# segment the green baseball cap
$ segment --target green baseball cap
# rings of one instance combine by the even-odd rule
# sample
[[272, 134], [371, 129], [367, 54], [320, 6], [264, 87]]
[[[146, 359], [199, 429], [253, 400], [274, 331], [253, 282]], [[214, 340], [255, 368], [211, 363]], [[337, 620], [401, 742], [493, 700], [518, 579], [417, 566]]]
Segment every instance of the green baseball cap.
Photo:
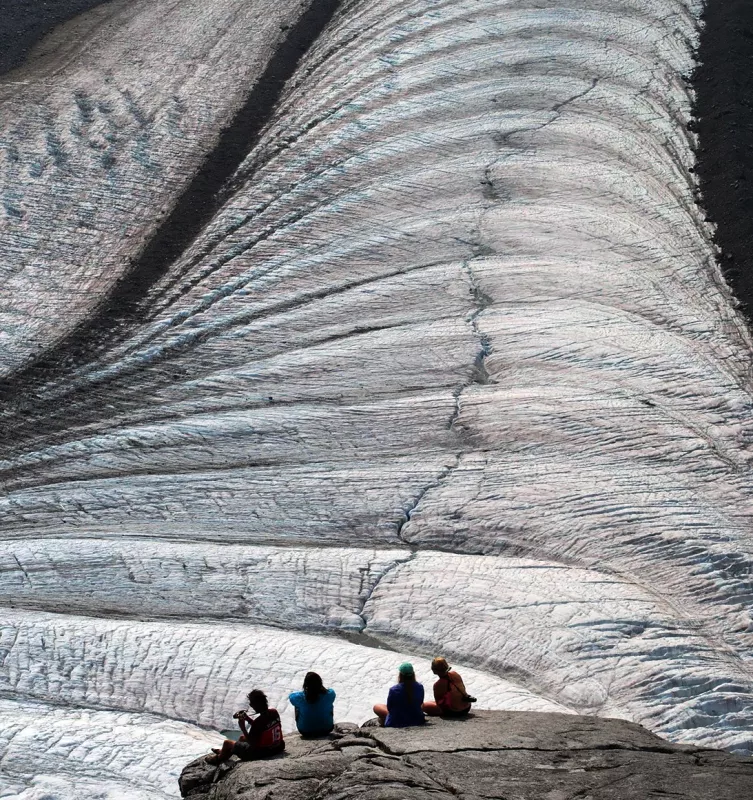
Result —
[[399, 674], [404, 677], [406, 677], [414, 675], [414, 669], [412, 664], [408, 662], [403, 662], [399, 667]]

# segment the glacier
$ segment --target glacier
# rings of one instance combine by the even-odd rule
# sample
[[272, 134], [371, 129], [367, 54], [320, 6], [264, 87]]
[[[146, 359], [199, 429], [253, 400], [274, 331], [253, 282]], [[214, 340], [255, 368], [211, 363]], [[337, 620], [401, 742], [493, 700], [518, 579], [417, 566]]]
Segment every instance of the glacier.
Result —
[[752, 403], [751, 334], [718, 265], [712, 229], [698, 204], [690, 84], [704, 5], [698, 0], [348, 0], [340, 4], [230, 0], [112, 0], [73, 18], [39, 42], [21, 66], [0, 76], [0, 230], [0, 798], [175, 797], [180, 767], [214, 745], [249, 688], [263, 687], [292, 728], [287, 696], [313, 668], [338, 691], [336, 718], [362, 722], [385, 693], [401, 660], [410, 658], [426, 683], [433, 654], [451, 658], [483, 708], [556, 711], [626, 718], [672, 740], [753, 754]]

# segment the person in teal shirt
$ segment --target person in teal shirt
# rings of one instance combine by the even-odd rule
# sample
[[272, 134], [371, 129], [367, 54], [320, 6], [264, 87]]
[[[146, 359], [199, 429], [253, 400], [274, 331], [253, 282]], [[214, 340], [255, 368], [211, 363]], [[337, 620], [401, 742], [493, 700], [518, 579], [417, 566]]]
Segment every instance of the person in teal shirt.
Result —
[[304, 737], [310, 738], [325, 735], [331, 732], [334, 726], [333, 708], [336, 694], [333, 689], [324, 687], [322, 679], [316, 672], [308, 672], [305, 677], [302, 691], [293, 692], [289, 696], [290, 703], [294, 707], [296, 725], [300, 734]]

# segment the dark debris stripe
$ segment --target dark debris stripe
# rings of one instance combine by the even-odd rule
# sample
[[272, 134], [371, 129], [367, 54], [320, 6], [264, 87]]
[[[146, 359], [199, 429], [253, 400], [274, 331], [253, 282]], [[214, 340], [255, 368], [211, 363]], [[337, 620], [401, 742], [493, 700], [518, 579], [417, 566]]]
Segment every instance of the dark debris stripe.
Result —
[[726, 278], [741, 304], [749, 325], [753, 314], [753, 4], [748, 0], [708, 0], [703, 16], [704, 25], [697, 57], [699, 63], [693, 75], [693, 84], [696, 94], [693, 124], [698, 132], [697, 165], [703, 203], [709, 219], [716, 225], [716, 242], [722, 250], [721, 265]]

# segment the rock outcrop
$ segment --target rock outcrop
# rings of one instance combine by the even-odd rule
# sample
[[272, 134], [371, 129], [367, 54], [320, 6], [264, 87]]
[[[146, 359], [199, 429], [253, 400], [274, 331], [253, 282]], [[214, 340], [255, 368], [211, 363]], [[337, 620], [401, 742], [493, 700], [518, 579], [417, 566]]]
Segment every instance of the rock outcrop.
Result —
[[672, 745], [638, 725], [620, 720], [551, 713], [480, 711], [467, 720], [429, 720], [424, 728], [391, 729], [343, 724], [327, 740], [303, 740], [296, 736], [289, 737], [285, 755], [266, 761], [229, 763], [217, 769], [199, 758], [184, 769], [180, 782], [182, 796], [195, 800], [283, 800], [417, 800], [461, 797], [465, 800], [568, 800], [572, 798], [625, 800], [667, 797], [701, 800], [736, 800], [753, 795], [753, 760], [737, 757], [720, 751]]

